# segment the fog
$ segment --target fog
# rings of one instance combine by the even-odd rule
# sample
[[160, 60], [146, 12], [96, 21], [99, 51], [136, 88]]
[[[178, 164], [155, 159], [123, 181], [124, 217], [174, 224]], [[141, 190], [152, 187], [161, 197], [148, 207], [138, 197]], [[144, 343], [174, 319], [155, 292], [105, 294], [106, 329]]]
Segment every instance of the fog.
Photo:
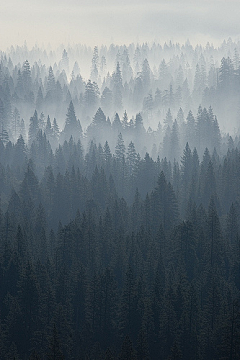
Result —
[[240, 91], [240, 1], [203, 1], [91, 0], [0, 0], [0, 356], [0, 360], [19, 359], [93, 359], [98, 360], [157, 359], [211, 360], [216, 359], [240, 359]]
[[192, 43], [200, 43], [213, 42], [217, 44], [225, 38], [230, 36], [237, 40], [240, 33], [240, 26], [238, 15], [240, 8], [240, 2], [235, 0], [225, 1], [220, 0], [210, 1], [157, 1], [132, 1], [115, 2], [108, 0], [99, 1], [55, 0], [32, 1], [28, 0], [11, 0], [7, 2], [0, 0], [0, 15], [1, 31], [0, 35], [1, 49], [10, 45], [23, 44], [25, 40], [32, 47], [35, 43], [56, 46], [62, 43], [82, 43], [90, 45], [117, 43], [164, 41], [172, 40], [182, 42], [188, 37]]

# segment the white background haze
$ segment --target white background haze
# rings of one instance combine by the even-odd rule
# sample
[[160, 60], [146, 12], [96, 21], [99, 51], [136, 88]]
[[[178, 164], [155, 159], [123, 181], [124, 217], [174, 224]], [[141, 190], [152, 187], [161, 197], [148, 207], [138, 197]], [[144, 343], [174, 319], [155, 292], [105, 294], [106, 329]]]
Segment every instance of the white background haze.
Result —
[[151, 42], [155, 41], [162, 42], [170, 40], [181, 43], [188, 39], [194, 44], [199, 43], [204, 44], [208, 41], [217, 45], [225, 38], [231, 37], [236, 41], [240, 36], [240, 23], [239, 19], [240, 7], [240, 0], [203, 0], [197, 1], [193, 0], [173, 1], [160, 0], [156, 1], [138, 0], [123, 1], [105, 0], [0, 0], [0, 46], [2, 50], [11, 45], [22, 45], [25, 40], [30, 47], [35, 44], [56, 46], [61, 43], [79, 43], [91, 45], [115, 43], [119, 44], [135, 42]]

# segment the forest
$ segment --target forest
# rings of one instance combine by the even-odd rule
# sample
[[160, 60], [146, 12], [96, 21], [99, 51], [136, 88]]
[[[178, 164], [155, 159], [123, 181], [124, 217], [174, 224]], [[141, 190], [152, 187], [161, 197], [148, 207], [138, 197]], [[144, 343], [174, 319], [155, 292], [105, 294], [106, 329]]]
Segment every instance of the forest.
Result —
[[229, 39], [217, 48], [210, 44], [193, 46], [187, 41], [183, 46], [177, 43], [114, 45], [91, 48], [83, 45], [49, 48], [19, 46], [0, 52], [0, 358], [4, 360], [83, 360], [155, 360], [236, 360], [240, 358], [240, 171], [240, 43]]

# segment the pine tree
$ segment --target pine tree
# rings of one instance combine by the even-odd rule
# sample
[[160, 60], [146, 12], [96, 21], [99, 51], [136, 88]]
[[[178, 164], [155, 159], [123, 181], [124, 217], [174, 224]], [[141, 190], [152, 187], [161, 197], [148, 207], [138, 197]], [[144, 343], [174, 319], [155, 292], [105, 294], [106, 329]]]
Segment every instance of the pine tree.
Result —
[[143, 83], [144, 93], [147, 93], [149, 91], [150, 81], [150, 67], [147, 59], [146, 58], [143, 62], [141, 76], [142, 74], [142, 79]]
[[[43, 131], [44, 131], [46, 123], [45, 120], [45, 116], [43, 112], [41, 112], [38, 123], [39, 123], [39, 129]], [[49, 119], [50, 121], [50, 118], [48, 114]]]
[[67, 140], [72, 136], [77, 140], [78, 139], [81, 137], [82, 129], [79, 121], [77, 121], [77, 118], [76, 118], [74, 106], [72, 101], [71, 101], [68, 108], [66, 116], [65, 126], [63, 132], [64, 139]]
[[124, 112], [122, 123], [123, 129], [126, 130], [128, 129], [128, 124], [129, 126], [128, 120], [128, 116], [126, 110]]
[[19, 110], [15, 107], [12, 114], [12, 124], [11, 128], [14, 139], [15, 141], [20, 134], [19, 132], [20, 124], [20, 115]]
[[190, 187], [192, 179], [193, 169], [192, 171], [193, 167], [192, 161], [193, 163], [192, 157], [192, 153], [188, 143], [188, 141], [183, 152], [183, 156], [181, 158], [181, 184], [182, 204], [182, 211], [186, 211], [187, 206], [188, 198], [190, 194]]
[[191, 111], [189, 111], [188, 115], [186, 121], [187, 119], [186, 129], [185, 142], [188, 142], [190, 147], [196, 146], [196, 135], [195, 120], [193, 115]]
[[123, 90], [122, 81], [122, 77], [121, 73], [120, 66], [119, 62], [117, 62], [117, 66], [115, 71], [113, 74], [113, 102], [115, 110], [116, 111], [118, 111], [122, 109], [122, 88]]
[[221, 90], [224, 91], [228, 90], [227, 91], [231, 90], [232, 81], [233, 77], [233, 66], [232, 61], [229, 57], [227, 58], [223, 57], [221, 61], [220, 71], [219, 76], [219, 85]]
[[88, 126], [87, 131], [87, 135], [88, 135], [90, 139], [93, 138], [97, 137], [97, 135], [100, 139], [106, 129], [107, 124], [106, 117], [101, 108], [99, 108], [93, 118], [93, 119], [92, 123]]
[[122, 162], [124, 160], [125, 152], [125, 147], [123, 138], [121, 132], [120, 132], [118, 136], [117, 144], [115, 148], [116, 159]]
[[92, 60], [91, 75], [91, 80], [97, 82], [98, 80], [98, 69], [99, 63], [98, 48], [96, 45], [94, 48]]
[[96, 84], [91, 82], [91, 80], [88, 80], [88, 81], [85, 88], [84, 97], [84, 104], [87, 114], [91, 114], [90, 115], [95, 112], [98, 105], [99, 96], [98, 92], [98, 88]]
[[136, 176], [137, 172], [138, 165], [137, 154], [135, 148], [134, 143], [131, 141], [128, 146], [127, 153], [126, 162], [130, 176]]
[[45, 133], [48, 139], [50, 139], [52, 135], [52, 127], [50, 118], [48, 115], [47, 120], [47, 121], [45, 129]]
[[[47, 81], [47, 88], [46, 97], [46, 101], [48, 104], [52, 104], [53, 100], [54, 102], [55, 94], [55, 78], [54, 76], [52, 67], [50, 65]], [[41, 97], [41, 94], [40, 95]]]
[[123, 130], [121, 121], [120, 120], [118, 113], [116, 113], [112, 124], [112, 127], [114, 134], [118, 134]]
[[12, 99], [10, 90], [9, 86], [9, 82], [7, 77], [5, 77], [3, 85], [3, 93], [2, 97], [4, 105], [3, 111], [4, 109], [4, 115], [5, 125], [6, 129], [9, 129], [9, 124], [11, 120], [12, 108]]
[[30, 119], [29, 129], [28, 134], [28, 139], [29, 145], [31, 145], [33, 141], [36, 137], [39, 130], [39, 121], [37, 111], [35, 110], [34, 114]]
[[24, 95], [23, 80], [22, 74], [20, 69], [19, 68], [17, 76], [17, 80], [16, 91], [18, 98], [21, 98], [22, 99]]
[[152, 224], [152, 230], [155, 234], [159, 228], [159, 224], [162, 224], [164, 231], [169, 231], [176, 223], [178, 219], [178, 203], [177, 205], [175, 194], [170, 183], [167, 184], [165, 176], [162, 171], [158, 179], [157, 186], [154, 192], [152, 192], [151, 197]]
[[180, 147], [179, 142], [179, 130], [177, 121], [175, 120], [172, 127], [170, 138], [170, 151], [169, 158], [172, 162], [175, 158], [176, 161], [179, 160]]
[[5, 146], [9, 141], [9, 137], [8, 132], [2, 125], [0, 135], [0, 139]]
[[24, 64], [23, 65], [22, 75], [23, 87], [25, 98], [28, 99], [31, 91], [32, 81], [31, 76], [31, 72], [30, 65], [28, 61], [29, 60], [25, 60]]
[[66, 50], [67, 49], [64, 49], [62, 54], [62, 58], [60, 64], [62, 69], [65, 70], [66, 73], [68, 73], [69, 69], [69, 61], [68, 54]]
[[3, 127], [5, 123], [5, 119], [4, 114], [5, 113], [3, 101], [2, 101], [0, 97], [0, 126]]
[[135, 123], [135, 127], [137, 136], [142, 135], [144, 129], [143, 124], [143, 119], [140, 113], [139, 112], [136, 116]]
[[58, 124], [56, 118], [54, 118], [52, 128], [52, 134], [54, 141], [54, 145], [57, 146], [58, 144], [60, 133]]
[[167, 112], [166, 117], [164, 120], [164, 123], [165, 131], [168, 126], [171, 127], [173, 123], [173, 119], [172, 117], [170, 107]]

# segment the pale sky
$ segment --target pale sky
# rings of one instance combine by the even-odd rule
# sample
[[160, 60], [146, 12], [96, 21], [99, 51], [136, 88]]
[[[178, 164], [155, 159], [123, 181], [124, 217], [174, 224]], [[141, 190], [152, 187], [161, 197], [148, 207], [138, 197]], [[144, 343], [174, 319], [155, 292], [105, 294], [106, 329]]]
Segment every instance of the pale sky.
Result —
[[201, 43], [205, 45], [207, 41], [219, 44], [225, 37], [226, 41], [230, 36], [234, 40], [240, 39], [240, 0], [167, 0], [121, 0], [117, 1], [109, 0], [0, 0], [0, 49], [2, 50], [11, 45], [22, 45], [26, 39], [28, 46], [33, 46], [35, 43], [56, 46], [62, 43], [95, 45], [115, 43], [119, 44], [135, 42], [152, 42], [156, 40], [161, 43], [171, 40], [175, 42], [184, 43], [187, 38], [194, 44]]

